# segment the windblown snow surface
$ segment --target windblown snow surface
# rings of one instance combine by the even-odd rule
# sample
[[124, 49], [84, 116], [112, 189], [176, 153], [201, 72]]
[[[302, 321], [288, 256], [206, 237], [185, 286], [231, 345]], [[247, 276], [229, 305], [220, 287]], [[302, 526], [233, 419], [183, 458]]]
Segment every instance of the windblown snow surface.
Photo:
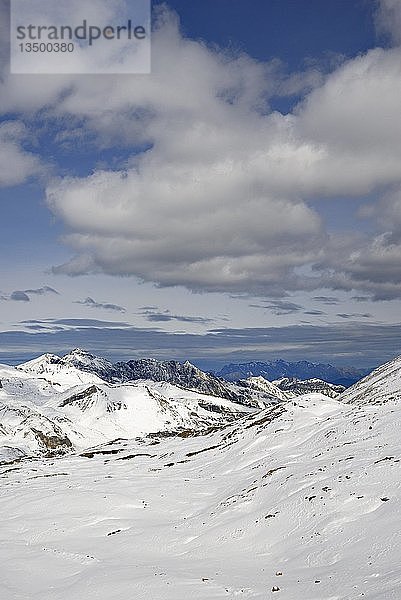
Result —
[[400, 495], [399, 475], [401, 414], [396, 398], [382, 400], [381, 405], [368, 403], [347, 404], [315, 392], [256, 411], [240, 412], [234, 420], [196, 430], [155, 432], [130, 440], [117, 440], [56, 458], [24, 458], [1, 466], [0, 597], [9, 600], [212, 600], [222, 598], [306, 600], [351, 600], [355, 599], [398, 600], [401, 596]]

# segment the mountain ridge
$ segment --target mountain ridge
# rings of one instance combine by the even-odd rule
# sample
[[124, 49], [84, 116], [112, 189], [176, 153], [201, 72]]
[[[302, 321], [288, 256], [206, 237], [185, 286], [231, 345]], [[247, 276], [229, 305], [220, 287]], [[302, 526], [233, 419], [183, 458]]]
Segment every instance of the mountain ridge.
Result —
[[151, 380], [157, 382], [163, 381], [192, 390], [248, 405], [258, 406], [258, 402], [265, 398], [269, 401], [276, 399], [273, 395], [259, 390], [258, 394], [248, 386], [239, 386], [218, 377], [212, 373], [206, 373], [188, 361], [181, 363], [175, 360], [161, 361], [151, 358], [145, 358], [113, 363], [79, 348], [76, 348], [62, 357], [52, 354], [46, 354], [25, 363], [20, 364], [16, 368], [25, 371], [42, 375], [65, 369], [75, 369], [81, 373], [88, 373], [97, 377], [104, 382], [121, 384], [141, 380]]
[[401, 355], [379, 366], [342, 393], [340, 397], [341, 401], [345, 403], [362, 405], [367, 404], [380, 404], [388, 402], [390, 400], [401, 400]]
[[370, 371], [361, 369], [336, 367], [330, 364], [318, 363], [314, 363], [307, 361], [301, 361], [291, 362], [280, 359], [269, 361], [252, 361], [244, 363], [231, 363], [225, 366], [216, 373], [217, 376], [233, 382], [241, 379], [245, 379], [251, 376], [262, 376], [271, 381], [277, 380], [283, 378], [294, 378], [302, 380], [318, 378], [334, 385], [341, 385], [348, 387], [366, 375]]

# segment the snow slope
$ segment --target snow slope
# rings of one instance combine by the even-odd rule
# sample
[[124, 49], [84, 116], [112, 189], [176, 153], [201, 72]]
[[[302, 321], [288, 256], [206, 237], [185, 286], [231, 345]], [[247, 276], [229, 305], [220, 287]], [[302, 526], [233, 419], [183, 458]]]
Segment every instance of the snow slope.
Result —
[[[255, 408], [163, 381], [138, 380], [127, 383], [107, 383], [75, 362], [48, 356], [16, 369], [0, 365], [0, 422], [1, 460], [0, 597], [12, 600], [188, 600], [249, 599], [318, 600], [399, 600], [401, 587], [401, 487], [399, 483], [401, 410], [401, 358], [384, 365], [335, 400], [317, 392], [273, 402], [268, 408]], [[272, 383], [252, 380], [254, 394], [267, 394]]]
[[317, 394], [310, 394], [254, 414], [245, 415], [223, 428], [194, 437], [167, 437], [156, 435], [136, 441], [118, 441], [58, 459], [35, 459], [1, 467], [0, 598], [24, 600], [188, 600], [246, 599], [321, 600], [399, 600], [401, 585], [400, 492], [399, 477], [401, 409], [395, 400], [381, 406], [344, 404]]
[[339, 399], [343, 402], [357, 404], [380, 404], [392, 400], [401, 400], [401, 357], [398, 357], [382, 365], [373, 371], [368, 375], [342, 393]]

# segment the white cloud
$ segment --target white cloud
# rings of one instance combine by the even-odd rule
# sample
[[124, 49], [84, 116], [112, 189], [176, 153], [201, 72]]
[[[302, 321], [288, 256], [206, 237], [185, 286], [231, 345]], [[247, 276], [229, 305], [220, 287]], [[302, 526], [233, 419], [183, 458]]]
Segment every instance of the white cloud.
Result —
[[[401, 178], [396, 166], [401, 152], [401, 121], [398, 116], [401, 96], [401, 49], [397, 48], [392, 50], [375, 49], [360, 57], [350, 60], [330, 75], [324, 85], [313, 91], [306, 99], [299, 113], [298, 126], [301, 136], [325, 145], [332, 159], [339, 161], [339, 155], [346, 157], [355, 172], [354, 177], [356, 184], [358, 179], [368, 185], [373, 186]], [[343, 181], [351, 183], [350, 177], [347, 173]], [[340, 172], [340, 180], [344, 177]]]
[[[126, 174], [99, 172], [84, 181], [80, 179], [66, 179], [48, 189], [48, 204], [76, 232], [67, 237], [67, 241], [80, 253], [89, 254], [92, 258], [91, 270], [99, 269], [111, 274], [129, 274], [164, 285], [182, 284], [193, 289], [216, 289], [237, 290], [246, 286], [261, 288], [267, 285], [280, 285], [282, 278], [287, 278], [289, 269], [312, 259], [318, 252], [322, 237], [320, 222], [316, 215], [302, 203], [270, 197], [253, 188], [252, 171], [238, 169], [238, 173], [227, 174], [216, 169], [193, 165], [189, 173], [177, 163], [156, 169], [149, 163]], [[76, 261], [62, 268], [63, 272], [80, 272]], [[89, 269], [85, 259], [81, 265], [81, 273]]]
[[376, 24], [379, 32], [389, 35], [394, 44], [401, 44], [401, 5], [400, 0], [379, 0], [378, 7], [376, 14]]
[[42, 172], [43, 170], [40, 159], [34, 154], [25, 150], [23, 147], [24, 140], [28, 137], [28, 133], [24, 125], [17, 121], [4, 121], [0, 126], [0, 186], [10, 186], [22, 183], [27, 179]]

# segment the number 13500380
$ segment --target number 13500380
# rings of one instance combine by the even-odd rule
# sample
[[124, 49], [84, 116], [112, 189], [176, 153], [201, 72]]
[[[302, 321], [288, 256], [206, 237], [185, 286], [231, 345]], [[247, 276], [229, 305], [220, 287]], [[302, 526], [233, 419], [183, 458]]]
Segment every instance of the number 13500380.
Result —
[[74, 52], [75, 47], [73, 42], [68, 43], [64, 42], [61, 43], [57, 42], [40, 42], [42, 43], [34, 42], [24, 42], [19, 44], [20, 52], [31, 53], [49, 53], [47, 52], [61, 53]]

